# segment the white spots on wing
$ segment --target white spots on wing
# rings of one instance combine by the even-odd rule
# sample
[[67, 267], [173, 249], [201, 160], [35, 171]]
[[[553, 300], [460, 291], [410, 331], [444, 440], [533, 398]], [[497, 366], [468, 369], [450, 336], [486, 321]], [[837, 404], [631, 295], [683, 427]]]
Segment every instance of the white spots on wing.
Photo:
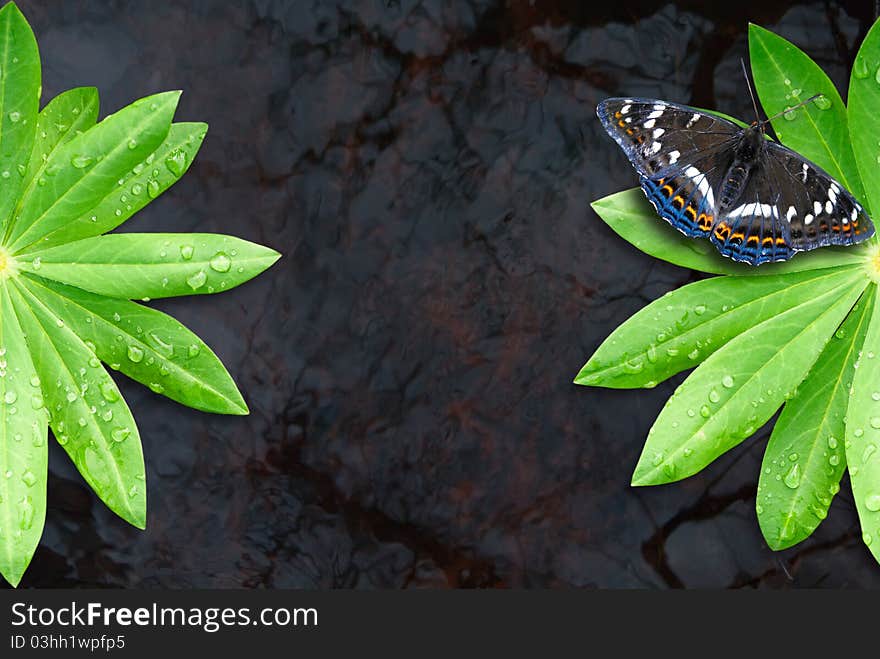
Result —
[[632, 117], [628, 117], [624, 119], [624, 122], [627, 124], [631, 123], [632, 119]]
[[830, 215], [833, 213], [834, 208], [834, 204], [830, 200], [825, 202], [825, 212]]
[[681, 154], [678, 150], [673, 150], [669, 152], [669, 164], [675, 164], [678, 160]]
[[815, 217], [811, 214], [807, 214], [804, 218], [804, 224], [807, 225], [811, 224], [814, 218]]
[[633, 99], [624, 99], [624, 103], [626, 104], [630, 104], [633, 103]]
[[806, 183], [808, 171], [809, 169], [807, 164], [803, 162], [802, 167], [802, 182]]
[[833, 188], [837, 187], [832, 183], [828, 190], [828, 199], [832, 204], [836, 203], [837, 191]]
[[[695, 167], [691, 165], [684, 170], [685, 175], [689, 177], [698, 188], [700, 193], [706, 200], [711, 208], [715, 206], [714, 194], [712, 189], [706, 178], [705, 174]], [[680, 154], [675, 150], [676, 160]]]
[[817, 215], [821, 214], [822, 210], [822, 206], [821, 202], [817, 201], [813, 201], [813, 210], [815, 215]]
[[660, 103], [658, 104], [653, 105], [653, 109], [657, 111], [665, 111], [667, 107], [664, 103]]
[[779, 213], [778, 208], [774, 205], [759, 203], [750, 203], [741, 205], [729, 212], [729, 218], [734, 218], [742, 216], [750, 216], [770, 218], [771, 217], [779, 218]]
[[660, 142], [656, 141], [654, 141], [651, 146], [647, 151], [647, 154], [652, 155], [653, 155], [659, 152], [662, 146]]
[[686, 128], [690, 128], [700, 119], [701, 115], [698, 113], [694, 113], [689, 120], [686, 125]]
[[787, 221], [791, 222], [792, 218], [797, 215], [797, 212], [794, 206], [789, 206], [789, 207], [786, 213], [786, 217]]
[[[663, 113], [663, 109], [659, 110], [656, 110], [648, 114], [647, 118], [650, 120], [659, 118]], [[656, 108], [659, 106], [653, 106]]]
[[851, 216], [850, 216], [852, 221], [855, 221], [858, 215], [858, 209], [854, 208], [852, 211]]
[[849, 220], [845, 215], [842, 219], [842, 221], [844, 225], [848, 225], [849, 224]]
[[749, 216], [754, 214], [754, 211], [757, 204], [753, 203], [738, 206], [729, 213], [729, 218], [734, 218], [742, 216]]
[[839, 185], [835, 182], [833, 180], [830, 184], [830, 189], [832, 189], [833, 190], [835, 194], [839, 194], [840, 190], [840, 189]]
[[631, 105], [629, 104], [625, 104], [621, 109], [621, 114], [627, 114], [631, 108]]
[[655, 124], [655, 120], [653, 119], [648, 119], [650, 120], [644, 122], [643, 127], [647, 129], [649, 129], [653, 128]]
[[657, 139], [662, 136], [665, 132], [665, 130], [661, 128], [660, 128], [653, 130], [653, 139]]

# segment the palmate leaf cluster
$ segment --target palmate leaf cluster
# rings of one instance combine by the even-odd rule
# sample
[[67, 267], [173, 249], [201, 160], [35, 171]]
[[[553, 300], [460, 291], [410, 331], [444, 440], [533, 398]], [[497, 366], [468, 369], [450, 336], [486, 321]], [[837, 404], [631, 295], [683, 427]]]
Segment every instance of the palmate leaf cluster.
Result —
[[46, 511], [48, 428], [96, 494], [120, 517], [142, 529], [146, 522], [146, 488], [144, 462], [137, 426], [106, 365], [149, 387], [152, 391], [199, 410], [225, 414], [247, 414], [247, 405], [221, 362], [195, 334], [170, 317], [133, 300], [219, 292], [233, 288], [268, 268], [280, 255], [273, 250], [229, 236], [209, 234], [103, 234], [117, 227], [183, 176], [205, 137], [207, 126], [201, 123], [171, 123], [180, 92], [159, 93], [139, 100], [98, 122], [98, 91], [79, 87], [61, 94], [40, 110], [41, 68], [37, 44], [28, 22], [12, 2], [0, 8], [0, 574], [14, 586], [19, 582], [41, 537]]
[[[782, 408], [765, 450], [756, 496], [756, 514], [767, 544], [778, 551], [806, 539], [823, 520], [847, 470], [866, 545], [880, 561], [880, 302], [876, 291], [880, 277], [880, 245], [877, 238], [850, 248], [827, 248], [795, 256], [792, 261], [753, 268], [721, 258], [708, 241], [686, 239], [660, 220], [637, 188], [595, 201], [592, 207], [615, 232], [645, 253], [681, 266], [716, 275], [670, 292], [635, 314], [605, 340], [576, 377], [577, 384], [618, 388], [651, 387], [679, 372], [694, 369], [670, 397], [652, 427], [632, 478], [633, 485], [652, 485], [677, 481], [697, 472], [746, 439]], [[780, 141], [815, 162], [842, 183], [863, 203], [877, 223], [880, 211], [880, 21], [863, 40], [851, 73], [846, 104], [820, 67], [790, 42], [753, 24], [749, 31], [750, 64], [759, 99], [768, 117], [784, 111], [772, 124]], [[790, 109], [815, 94], [823, 95], [802, 108]]]

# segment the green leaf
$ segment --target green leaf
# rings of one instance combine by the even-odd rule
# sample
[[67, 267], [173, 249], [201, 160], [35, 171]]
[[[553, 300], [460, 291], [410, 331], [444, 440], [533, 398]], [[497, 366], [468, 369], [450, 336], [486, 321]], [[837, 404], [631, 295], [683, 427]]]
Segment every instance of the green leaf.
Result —
[[665, 295], [639, 311], [614, 331], [601, 345], [580, 372], [574, 381], [578, 384], [616, 388], [650, 387], [679, 372], [695, 366], [732, 339], [755, 325], [837, 287], [853, 278], [853, 267], [849, 266], [776, 275], [716, 277], [689, 284]]
[[819, 93], [822, 97], [803, 107], [787, 113], [771, 121], [777, 137], [790, 148], [807, 157], [841, 183], [859, 200], [864, 200], [865, 196], [849, 137], [846, 108], [832, 82], [817, 64], [798, 48], [783, 38], [756, 25], [749, 24], [749, 47], [751, 66], [757, 92], [765, 112], [771, 117]]
[[0, 573], [14, 586], [18, 584], [34, 553], [43, 530], [46, 508], [47, 460], [47, 419], [39, 388], [32, 386], [36, 373], [22, 333], [11, 304], [4, 282], [0, 287]]
[[880, 356], [880, 304], [874, 304], [860, 357], [857, 363], [847, 410], [845, 441], [845, 451], [853, 494], [861, 525], [863, 540], [875, 557], [880, 561], [880, 457], [877, 450], [880, 443]]
[[133, 418], [115, 383], [102, 366], [90, 346], [86, 344], [17, 279], [6, 287], [12, 291], [14, 308], [27, 340], [41, 384], [42, 394], [51, 415], [50, 424], [58, 443], [62, 445], [83, 477], [111, 510], [138, 528], [145, 528], [146, 513], [144, 464], [139, 434]]
[[591, 205], [596, 212], [618, 235], [644, 253], [680, 266], [714, 274], [764, 275], [832, 267], [840, 265], [861, 263], [866, 258], [868, 247], [863, 245], [851, 247], [827, 247], [794, 256], [790, 261], [767, 264], [757, 267], [735, 262], [720, 255], [709, 240], [688, 238], [673, 228], [658, 215], [639, 188], [632, 188], [594, 201]]
[[172, 125], [165, 140], [144, 160], [121, 176], [122, 185], [116, 184], [107, 189], [106, 195], [85, 213], [61, 225], [22, 251], [32, 252], [56, 245], [99, 235], [116, 228], [174, 184], [188, 169], [200, 147], [207, 131], [207, 125], [203, 123], [178, 123]]
[[854, 269], [849, 277], [841, 280], [841, 285], [757, 325], [732, 340], [713, 354], [688, 377], [666, 404], [652, 427], [632, 480], [633, 485], [652, 485], [679, 480], [695, 473], [750, 435], [773, 414], [803, 379], [823, 348], [825, 338], [833, 333], [869, 282], [863, 273]]
[[18, 262], [21, 269], [102, 295], [124, 299], [147, 298], [151, 299], [186, 295], [216, 293], [231, 289], [263, 272], [281, 256], [273, 250], [238, 238], [216, 234], [150, 234], [122, 233], [91, 238], [33, 253]]
[[41, 83], [41, 65], [36, 40], [28, 23], [15, 4], [10, 2], [0, 8], [0, 234], [7, 225], [18, 198], [26, 166], [32, 150], [39, 106]]
[[179, 92], [166, 92], [141, 99], [122, 109], [54, 151], [47, 162], [45, 173], [22, 197], [20, 213], [9, 227], [5, 243], [9, 252], [16, 253], [75, 218], [85, 214], [104, 200], [107, 195], [120, 188], [119, 182], [125, 175], [154, 151], [167, 136], [179, 97]]
[[97, 119], [99, 104], [98, 91], [92, 87], [83, 87], [69, 90], [54, 98], [38, 115], [34, 146], [24, 179], [28, 183], [24, 190], [29, 191], [44, 173], [50, 157], [56, 149], [95, 125]]
[[172, 318], [160, 312], [126, 300], [112, 299], [37, 277], [28, 277], [28, 287], [54, 315], [60, 318], [82, 339], [95, 345], [95, 352], [102, 361], [161, 394], [188, 406], [208, 412], [239, 415], [248, 413], [247, 407], [233, 380], [217, 357], [196, 335]]
[[851, 73], [848, 96], [848, 121], [852, 147], [857, 165], [867, 194], [859, 200], [873, 213], [880, 211], [880, 151], [876, 137], [880, 132], [880, 49], [880, 21], [877, 21], [868, 33], [860, 48]]
[[856, 358], [861, 350], [873, 309], [875, 286], [870, 286], [825, 348], [794, 397], [786, 403], [775, 425], [765, 452], [759, 481], [756, 508], [761, 529], [770, 549], [779, 550], [789, 547], [807, 538], [826, 516], [832, 499], [839, 489], [839, 483], [846, 465], [844, 450], [845, 418]]

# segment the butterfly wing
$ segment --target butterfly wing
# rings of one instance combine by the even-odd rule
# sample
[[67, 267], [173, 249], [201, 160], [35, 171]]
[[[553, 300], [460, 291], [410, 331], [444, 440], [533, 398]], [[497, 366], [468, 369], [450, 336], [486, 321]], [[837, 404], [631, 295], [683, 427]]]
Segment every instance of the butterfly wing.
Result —
[[606, 130], [622, 148], [637, 171], [644, 177], [661, 177], [668, 169], [683, 170], [687, 165], [731, 148], [742, 129], [731, 121], [685, 106], [652, 99], [637, 99], [609, 98], [600, 103], [597, 109], [597, 114]]
[[732, 149], [743, 129], [732, 122], [700, 111], [690, 107], [652, 99], [610, 98], [599, 104], [596, 112], [606, 130], [622, 148], [641, 177], [641, 187], [659, 215], [688, 237], [709, 237], [716, 217], [715, 194], [733, 157]]
[[820, 168], [793, 151], [776, 143], [766, 143], [763, 157], [751, 173], [747, 183], [735, 206], [721, 217], [712, 231], [711, 239], [721, 253], [735, 260], [757, 265], [767, 262], [788, 260], [794, 253], [829, 245], [851, 245], [870, 238], [874, 233], [873, 225], [863, 208], [843, 186]]

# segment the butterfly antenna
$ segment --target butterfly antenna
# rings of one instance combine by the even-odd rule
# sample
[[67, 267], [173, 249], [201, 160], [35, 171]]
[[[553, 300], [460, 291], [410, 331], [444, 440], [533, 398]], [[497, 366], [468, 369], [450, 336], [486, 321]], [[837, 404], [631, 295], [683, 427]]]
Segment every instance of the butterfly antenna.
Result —
[[816, 94], [792, 107], [785, 109], [763, 121], [758, 124], [762, 126], [783, 115], [789, 112], [792, 112], [803, 106], [804, 106], [821, 97], [824, 95], [820, 93], [821, 94]]
[[761, 125], [760, 118], [755, 97], [753, 91], [747, 71], [743, 58], [740, 59], [742, 69], [753, 106], [755, 114], [755, 125]]

